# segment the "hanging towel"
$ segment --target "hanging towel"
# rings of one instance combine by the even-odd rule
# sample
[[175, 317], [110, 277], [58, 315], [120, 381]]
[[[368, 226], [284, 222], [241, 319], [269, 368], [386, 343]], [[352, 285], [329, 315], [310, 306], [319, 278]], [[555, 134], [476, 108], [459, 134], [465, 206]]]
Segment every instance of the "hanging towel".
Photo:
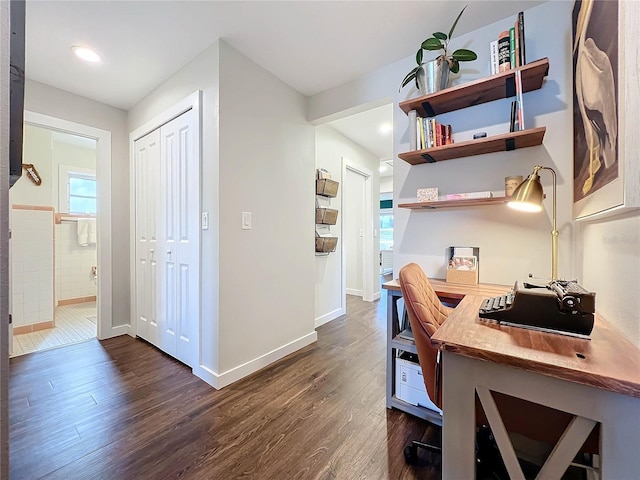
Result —
[[79, 218], [77, 221], [77, 238], [79, 246], [87, 246], [89, 243], [89, 219]]
[[90, 218], [92, 219], [88, 219], [88, 244], [91, 245], [96, 245], [97, 231], [96, 219], [94, 218]]
[[96, 245], [96, 218], [77, 218], [77, 234], [78, 244], [82, 246]]

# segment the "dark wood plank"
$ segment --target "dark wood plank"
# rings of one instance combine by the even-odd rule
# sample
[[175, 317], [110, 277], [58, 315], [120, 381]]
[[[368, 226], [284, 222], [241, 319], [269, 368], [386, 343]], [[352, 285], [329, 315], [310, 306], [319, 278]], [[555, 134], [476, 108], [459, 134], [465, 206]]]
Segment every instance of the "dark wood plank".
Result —
[[406, 152], [398, 154], [399, 158], [412, 165], [424, 164], [490, 153], [500, 152], [537, 146], [543, 143], [546, 127], [538, 127], [515, 132], [510, 132], [477, 139], [461, 141], [446, 145], [425, 149]]
[[410, 110], [416, 110], [418, 115], [422, 117], [429, 117], [508, 97], [515, 96], [515, 70], [521, 70], [523, 93], [542, 88], [544, 77], [548, 76], [549, 62], [547, 57], [529, 63], [517, 69], [513, 69], [490, 76], [444, 89], [437, 92], [408, 100], [400, 103], [399, 107], [407, 114]]
[[440, 429], [414, 417], [385, 407], [386, 298], [370, 304], [349, 296], [346, 315], [319, 328], [317, 342], [218, 392], [191, 374], [189, 369], [144, 342], [126, 336], [27, 355], [11, 359], [11, 394], [10, 457], [11, 479], [135, 478], [252, 479], [327, 479], [331, 478], [404, 479], [440, 479], [440, 456], [427, 454], [419, 467], [406, 466], [402, 451], [410, 439], [439, 441]]
[[594, 327], [589, 339], [576, 338], [563, 335], [501, 325], [479, 319], [478, 310], [485, 297], [470, 295], [465, 297], [444, 324], [432, 337], [432, 342], [442, 349], [473, 358], [479, 358], [586, 385], [640, 398], [640, 350], [632, 344], [610, 324], [597, 315]]

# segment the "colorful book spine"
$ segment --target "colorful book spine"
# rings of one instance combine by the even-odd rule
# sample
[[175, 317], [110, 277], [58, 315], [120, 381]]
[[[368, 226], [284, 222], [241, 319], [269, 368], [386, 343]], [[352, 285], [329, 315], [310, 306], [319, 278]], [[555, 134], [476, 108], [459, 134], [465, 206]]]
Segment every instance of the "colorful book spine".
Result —
[[515, 28], [511, 27], [509, 30], [509, 36], [510, 68], [516, 68], [517, 64], [516, 63], [516, 47], [515, 32]]
[[526, 64], [525, 40], [524, 23], [524, 14], [522, 11], [518, 13], [518, 19], [517, 23], [518, 27], [519, 54], [520, 60], [520, 64], [521, 66]]
[[410, 150], [413, 151], [417, 150], [417, 114], [416, 110], [410, 110], [408, 114], [409, 124], [409, 142]]
[[490, 57], [491, 75], [495, 75], [499, 72], [498, 51], [498, 40], [495, 40], [490, 43]]
[[436, 118], [431, 118], [431, 131], [432, 135], [431, 139], [432, 143], [432, 147], [440, 146], [437, 142], [437, 123], [435, 119]]
[[516, 68], [521, 66], [520, 59], [519, 45], [520, 41], [519, 42], [518, 27], [518, 23], [516, 20], [514, 27], [515, 52], [515, 64]]
[[506, 71], [510, 69], [510, 48], [509, 31], [504, 31], [499, 35], [498, 40], [498, 52], [499, 72]]

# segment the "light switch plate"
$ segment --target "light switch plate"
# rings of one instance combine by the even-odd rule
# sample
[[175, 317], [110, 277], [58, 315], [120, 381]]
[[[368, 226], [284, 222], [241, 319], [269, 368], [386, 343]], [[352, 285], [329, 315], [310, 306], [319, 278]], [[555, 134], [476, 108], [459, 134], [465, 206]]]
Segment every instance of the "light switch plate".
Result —
[[208, 212], [202, 212], [201, 219], [201, 229], [203, 230], [207, 230], [209, 227], [209, 223]]
[[241, 228], [244, 230], [249, 230], [252, 228], [251, 223], [252, 223], [251, 212], [242, 212], [242, 219]]

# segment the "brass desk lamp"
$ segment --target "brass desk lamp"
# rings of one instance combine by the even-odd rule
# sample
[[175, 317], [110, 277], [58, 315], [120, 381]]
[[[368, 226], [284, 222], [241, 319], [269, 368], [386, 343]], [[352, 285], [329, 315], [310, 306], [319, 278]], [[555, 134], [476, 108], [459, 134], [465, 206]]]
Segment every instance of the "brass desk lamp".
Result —
[[552, 173], [553, 181], [553, 216], [552, 214], [553, 229], [551, 233], [552, 237], [552, 280], [558, 280], [558, 267], [557, 263], [558, 249], [557, 215], [556, 208], [556, 173], [552, 168], [537, 165], [534, 168], [533, 172], [517, 187], [508, 203], [508, 206], [517, 210], [528, 212], [540, 212], [542, 209], [542, 202], [544, 197], [543, 190], [538, 173], [541, 170], [548, 170]]

